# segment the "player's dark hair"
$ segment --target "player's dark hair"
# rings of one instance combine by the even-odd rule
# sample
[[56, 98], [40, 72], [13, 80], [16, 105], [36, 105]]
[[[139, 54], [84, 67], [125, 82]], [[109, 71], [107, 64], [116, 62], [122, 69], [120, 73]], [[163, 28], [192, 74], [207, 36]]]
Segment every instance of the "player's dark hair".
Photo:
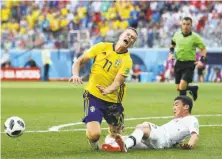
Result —
[[192, 23], [192, 19], [189, 17], [185, 17], [181, 20], [184, 20], [189, 21], [187, 20], [191, 21], [191, 25]]
[[132, 30], [138, 35], [137, 30], [136, 29], [132, 27], [130, 27], [126, 28]]
[[178, 100], [182, 101], [183, 104], [188, 105], [189, 105], [189, 113], [191, 113], [193, 105], [193, 102], [191, 98], [187, 96], [183, 95], [179, 95], [181, 96], [177, 96], [174, 100], [174, 101]]

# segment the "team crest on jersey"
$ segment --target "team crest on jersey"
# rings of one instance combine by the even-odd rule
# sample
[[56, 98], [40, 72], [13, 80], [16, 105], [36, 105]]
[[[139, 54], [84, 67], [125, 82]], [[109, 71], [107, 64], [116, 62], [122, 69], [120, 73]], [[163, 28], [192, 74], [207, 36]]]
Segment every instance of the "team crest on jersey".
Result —
[[118, 67], [121, 63], [121, 59], [117, 59], [115, 62], [115, 67]]
[[91, 106], [90, 109], [91, 112], [95, 112], [95, 107], [93, 106]]

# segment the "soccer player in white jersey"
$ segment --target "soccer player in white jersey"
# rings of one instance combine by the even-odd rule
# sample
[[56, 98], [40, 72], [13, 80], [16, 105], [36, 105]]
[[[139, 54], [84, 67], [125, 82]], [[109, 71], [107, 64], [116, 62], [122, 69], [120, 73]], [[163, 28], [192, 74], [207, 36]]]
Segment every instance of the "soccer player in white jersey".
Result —
[[[176, 146], [174, 145], [180, 144], [181, 149], [193, 149], [197, 143], [198, 139], [199, 131], [199, 125], [198, 120], [195, 116], [191, 115], [191, 112], [193, 104], [191, 98], [182, 95], [175, 98], [173, 106], [174, 119], [165, 124], [161, 126], [158, 126], [154, 124], [149, 122], [145, 122], [136, 126], [136, 128], [132, 134], [125, 139], [120, 135], [115, 136], [115, 145], [112, 143], [105, 143], [103, 146], [103, 150], [108, 151], [117, 151], [126, 152], [130, 148], [156, 149], [170, 148]], [[188, 143], [181, 143], [188, 137], [190, 137]], [[119, 145], [119, 149], [115, 148]]]

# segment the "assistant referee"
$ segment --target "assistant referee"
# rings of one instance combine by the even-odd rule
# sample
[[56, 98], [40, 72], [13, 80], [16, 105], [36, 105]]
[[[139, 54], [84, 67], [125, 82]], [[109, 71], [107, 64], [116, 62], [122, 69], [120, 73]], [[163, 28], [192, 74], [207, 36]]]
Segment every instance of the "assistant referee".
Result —
[[[177, 59], [176, 60], [176, 62], [174, 70], [175, 70], [175, 78], [176, 88], [180, 93], [180, 95], [186, 95], [186, 92], [189, 91], [193, 98], [193, 100], [196, 100], [198, 96], [198, 86], [190, 86], [187, 84], [191, 83], [193, 78], [195, 66], [199, 67], [200, 68], [204, 67], [204, 63], [205, 65], [207, 60], [206, 57], [206, 49], [205, 45], [199, 35], [191, 30], [192, 26], [192, 19], [189, 17], [185, 17], [182, 19], [181, 26], [181, 31], [176, 32], [173, 37], [172, 40], [170, 47], [170, 53], [168, 59], [169, 60]], [[196, 62], [196, 48], [200, 48], [201, 60]], [[175, 58], [174, 55], [174, 48], [175, 50]]]

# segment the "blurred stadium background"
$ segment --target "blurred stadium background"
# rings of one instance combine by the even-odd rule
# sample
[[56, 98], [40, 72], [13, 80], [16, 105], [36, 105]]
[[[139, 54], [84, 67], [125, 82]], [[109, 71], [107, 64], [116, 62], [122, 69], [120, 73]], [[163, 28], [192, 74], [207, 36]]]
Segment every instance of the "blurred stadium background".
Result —
[[[185, 0], [173, 1], [126, 1], [122, 0], [112, 1], [71, 1], [67, 0], [51, 1], [44, 1], [40, 0], [30, 1], [1, 0], [1, 81], [1, 109], [1, 136], [2, 142], [1, 157], [6, 159], [13, 158], [54, 158], [61, 158], [65, 159], [72, 158], [92, 159], [99, 158], [125, 158], [129, 159], [142, 158], [191, 158], [217, 158], [222, 158], [222, 135], [221, 131], [222, 111], [222, 59], [222, 1], [189, 1]], [[47, 131], [51, 127], [71, 123], [80, 123], [83, 116], [83, 105], [82, 94], [84, 85], [76, 86], [66, 82], [71, 75], [71, 67], [76, 58], [93, 45], [101, 41], [115, 42], [122, 30], [130, 26], [136, 28], [139, 34], [138, 40], [130, 50], [134, 65], [131, 71], [132, 76], [128, 78], [128, 88], [126, 97], [124, 101], [125, 117], [136, 119], [125, 122], [126, 129], [125, 134], [131, 133], [134, 126], [144, 121], [136, 118], [151, 117], [158, 117], [149, 121], [160, 125], [169, 120], [161, 117], [172, 115], [172, 101], [178, 93], [175, 91], [174, 78], [173, 61], [167, 61], [171, 39], [174, 32], [180, 29], [180, 19], [185, 16], [190, 16], [193, 20], [193, 31], [199, 33], [207, 46], [208, 62], [203, 72], [203, 79], [199, 78], [200, 86], [199, 99], [194, 103], [193, 113], [200, 116], [200, 140], [197, 147], [194, 151], [185, 151], [178, 149], [152, 151], [136, 150], [123, 154], [116, 154], [91, 151], [85, 138], [84, 125], [79, 125], [61, 128], [59, 133]], [[26, 132], [20, 137], [12, 139], [3, 133], [4, 123], [7, 118], [15, 115], [23, 118], [26, 124]], [[81, 76], [87, 81], [92, 62], [89, 62], [81, 71]], [[194, 82], [198, 82], [198, 70], [195, 70]], [[103, 131], [102, 142], [108, 131]], [[40, 81], [59, 81], [57, 82], [38, 82]], [[102, 127], [107, 128], [105, 122]], [[197, 49], [197, 60], [199, 55]], [[29, 81], [27, 82], [16, 82], [18, 81]]]
[[[2, 69], [1, 78], [12, 80], [27, 79], [40, 80], [67, 80], [71, 75], [71, 66], [75, 59], [94, 44], [103, 41], [115, 42], [122, 30], [130, 26], [137, 28], [139, 35], [137, 42], [130, 51], [131, 52], [134, 64], [138, 64], [137, 69], [132, 69], [132, 75], [136, 75], [140, 74], [140, 78], [135, 81], [148, 82], [163, 81], [173, 81], [173, 73], [172, 62], [166, 61], [170, 42], [174, 32], [180, 29], [180, 19], [185, 16], [190, 16], [193, 20], [193, 30], [201, 35], [207, 47], [209, 60], [204, 72], [204, 81], [210, 82], [215, 81], [222, 81], [222, 28], [222, 2], [216, 1], [162, 1], [158, 2], [138, 1], [126, 1], [122, 0], [118, 1], [71, 1], [67, 0], [53, 1], [44, 1], [40, 0], [30, 1], [2, 0], [1, 4], [1, 61]], [[81, 72], [86, 81], [91, 67], [89, 62]], [[198, 80], [196, 71], [194, 81]], [[41, 69], [34, 68], [28, 69], [36, 66]], [[133, 81], [129, 77], [128, 81]]]

